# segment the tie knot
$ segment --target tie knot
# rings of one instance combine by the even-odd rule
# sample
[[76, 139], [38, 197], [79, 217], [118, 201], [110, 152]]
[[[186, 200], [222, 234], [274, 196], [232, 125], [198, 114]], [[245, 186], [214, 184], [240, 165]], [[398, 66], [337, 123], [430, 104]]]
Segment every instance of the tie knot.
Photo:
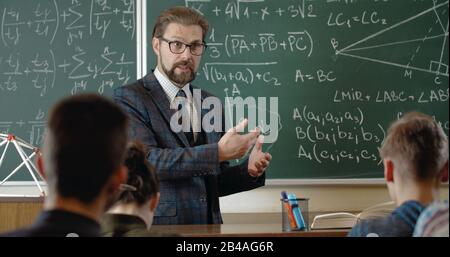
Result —
[[186, 99], [186, 92], [185, 94], [184, 90], [180, 89], [182, 90], [179, 90], [176, 96], [179, 97], [185, 97]]
[[186, 93], [185, 94], [184, 90], [180, 89], [177, 93], [176, 95], [176, 99], [175, 100], [177, 101], [178, 105], [178, 110], [181, 110], [183, 106], [183, 105], [187, 105], [188, 103]]

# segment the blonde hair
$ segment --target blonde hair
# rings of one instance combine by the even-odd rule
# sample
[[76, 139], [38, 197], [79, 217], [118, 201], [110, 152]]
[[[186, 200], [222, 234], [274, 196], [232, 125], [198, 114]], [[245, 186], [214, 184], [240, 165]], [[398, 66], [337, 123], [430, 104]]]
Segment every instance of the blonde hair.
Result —
[[388, 158], [392, 159], [397, 166], [401, 167], [402, 176], [407, 177], [411, 177], [418, 180], [429, 180], [438, 176], [440, 171], [448, 160], [448, 139], [442, 128], [430, 116], [417, 112], [409, 112], [400, 119], [394, 122], [390, 127], [387, 135], [380, 150], [380, 155], [383, 159]]

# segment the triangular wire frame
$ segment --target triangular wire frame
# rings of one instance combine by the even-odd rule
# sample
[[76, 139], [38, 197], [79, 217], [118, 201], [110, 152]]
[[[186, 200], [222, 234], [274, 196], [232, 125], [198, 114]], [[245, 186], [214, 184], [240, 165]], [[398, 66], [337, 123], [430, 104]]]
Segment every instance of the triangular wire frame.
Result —
[[[4, 194], [0, 194], [0, 196], [13, 197], [41, 197], [45, 196], [45, 192], [41, 186], [37, 176], [43, 181], [44, 181], [41, 175], [32, 161], [32, 158], [41, 153], [38, 148], [34, 147], [28, 143], [12, 134], [0, 134], [0, 170], [3, 164], [7, 151], [11, 145], [13, 146], [20, 157], [22, 161], [17, 167], [13, 170], [0, 182], [0, 187], [11, 177], [15, 174], [25, 165], [34, 182], [40, 193], [39, 195], [22, 195]], [[24, 149], [32, 150], [31, 154], [27, 154]]]

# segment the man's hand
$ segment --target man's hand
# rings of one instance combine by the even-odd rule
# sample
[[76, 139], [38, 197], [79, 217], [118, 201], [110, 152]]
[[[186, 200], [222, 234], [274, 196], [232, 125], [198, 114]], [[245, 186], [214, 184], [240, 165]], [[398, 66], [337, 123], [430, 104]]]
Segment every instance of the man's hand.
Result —
[[245, 155], [250, 147], [255, 144], [257, 138], [260, 132], [258, 128], [249, 133], [241, 136], [238, 132], [243, 131], [248, 124], [248, 120], [245, 119], [235, 127], [229, 129], [220, 140], [218, 143], [219, 157], [219, 162], [235, 159], [239, 159]]
[[248, 171], [250, 175], [254, 177], [258, 177], [262, 175], [267, 167], [269, 166], [270, 161], [273, 157], [268, 153], [266, 153], [262, 152], [262, 147], [264, 140], [264, 136], [260, 135], [257, 140], [255, 145], [250, 155], [248, 165]]

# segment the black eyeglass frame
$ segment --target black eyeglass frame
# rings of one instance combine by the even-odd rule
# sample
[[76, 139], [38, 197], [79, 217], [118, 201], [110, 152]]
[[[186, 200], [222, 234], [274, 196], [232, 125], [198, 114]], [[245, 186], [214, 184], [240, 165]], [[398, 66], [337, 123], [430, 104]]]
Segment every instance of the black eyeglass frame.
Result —
[[[174, 54], [180, 54], [184, 53], [185, 50], [186, 52], [186, 48], [189, 47], [189, 50], [191, 54], [196, 56], [200, 56], [204, 54], [207, 48], [207, 44], [205, 42], [201, 43], [199, 43], [187, 44], [177, 40], [173, 40], [173, 41], [166, 39], [162, 37], [159, 37], [159, 39], [167, 43], [168, 43], [170, 51]], [[182, 51], [180, 52], [173, 51], [172, 46], [173, 43], [180, 43], [184, 45], [184, 47]], [[192, 51], [192, 46], [194, 46], [195, 45], [200, 45], [204, 48], [203, 49], [201, 54], [197, 54]]]

